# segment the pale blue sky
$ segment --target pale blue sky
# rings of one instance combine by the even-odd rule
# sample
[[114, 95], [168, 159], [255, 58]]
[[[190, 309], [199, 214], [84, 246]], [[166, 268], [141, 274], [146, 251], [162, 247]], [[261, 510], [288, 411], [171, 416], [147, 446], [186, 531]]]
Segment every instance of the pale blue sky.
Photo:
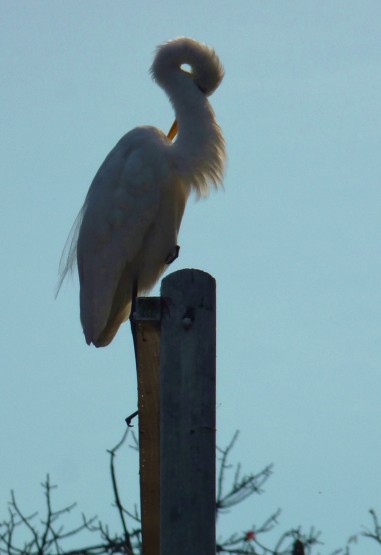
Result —
[[[196, 267], [212, 273], [218, 283], [218, 444], [225, 445], [238, 427], [242, 433], [234, 455], [249, 472], [274, 461], [276, 472], [266, 486], [266, 494], [225, 517], [227, 530], [241, 530], [261, 521], [278, 507], [282, 507], [281, 528], [314, 525], [323, 531], [326, 555], [369, 521], [367, 511], [371, 506], [381, 513], [381, 286], [381, 161], [381, 47], [381, 3], [377, 1], [303, 0], [198, 1], [19, 1], [1, 0], [0, 35], [1, 69], [1, 240], [1, 357], [0, 444], [2, 448], [0, 480], [0, 518], [5, 517], [9, 488], [14, 487], [28, 512], [36, 508], [40, 482], [47, 471], [60, 486], [58, 500], [63, 503], [78, 500], [81, 511], [102, 516], [113, 525], [106, 449], [116, 444], [124, 428], [124, 417], [136, 407], [136, 383], [129, 326], [124, 326], [109, 349], [87, 348], [79, 324], [77, 279], [64, 285], [57, 302], [54, 298], [58, 262], [64, 242], [97, 168], [118, 139], [135, 125], [151, 124], [167, 130], [174, 119], [168, 100], [148, 75], [154, 48], [163, 41], [185, 34], [214, 46], [226, 69], [225, 79], [211, 101], [227, 140], [229, 157], [224, 190], [199, 203], [189, 202], [180, 235], [181, 255], [171, 269]], [[124, 490], [137, 496], [135, 455], [127, 451], [120, 465]], [[375, 545], [362, 543], [353, 553], [379, 553]]]

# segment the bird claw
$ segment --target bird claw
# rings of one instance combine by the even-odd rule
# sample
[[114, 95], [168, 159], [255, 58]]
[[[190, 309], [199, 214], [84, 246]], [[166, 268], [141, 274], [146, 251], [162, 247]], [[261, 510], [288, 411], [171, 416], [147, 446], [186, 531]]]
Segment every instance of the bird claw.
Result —
[[169, 254], [165, 260], [165, 262], [168, 266], [169, 265], [177, 259], [179, 255], [180, 248], [177, 244]]

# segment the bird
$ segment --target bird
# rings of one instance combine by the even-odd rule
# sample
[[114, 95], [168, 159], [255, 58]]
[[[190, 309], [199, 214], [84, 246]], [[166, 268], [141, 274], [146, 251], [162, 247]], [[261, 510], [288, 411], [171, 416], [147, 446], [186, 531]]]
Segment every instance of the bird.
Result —
[[164, 43], [157, 48], [150, 71], [155, 82], [164, 90], [175, 112], [175, 120], [168, 134], [152, 126], [139, 126], [125, 134], [107, 156], [93, 179], [84, 202], [70, 233], [61, 258], [57, 294], [66, 276], [77, 264], [80, 288], [80, 319], [87, 344], [102, 347], [109, 345], [122, 323], [130, 318], [131, 308], [137, 295], [146, 294], [158, 280], [166, 268], [178, 255], [177, 238], [186, 203], [192, 191], [197, 198], [208, 195], [210, 189], [222, 186], [226, 155], [224, 137], [208, 98], [218, 87], [224, 77], [224, 69], [215, 51], [205, 44], [188, 37], [181, 37]]

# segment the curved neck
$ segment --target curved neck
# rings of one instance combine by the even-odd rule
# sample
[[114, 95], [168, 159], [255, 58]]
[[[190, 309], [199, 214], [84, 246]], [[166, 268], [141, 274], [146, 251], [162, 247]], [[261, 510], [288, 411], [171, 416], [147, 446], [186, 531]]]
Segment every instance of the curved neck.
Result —
[[168, 151], [176, 170], [190, 187], [194, 188], [199, 195], [204, 195], [208, 193], [208, 182], [218, 185], [222, 179], [224, 156], [224, 141], [221, 130], [215, 120], [214, 114], [206, 96], [196, 86], [191, 76], [179, 69], [172, 69], [166, 76], [160, 75], [159, 83], [167, 94], [173, 106], [178, 124], [178, 136], [174, 143], [169, 145]]
[[187, 74], [178, 73], [176, 76], [172, 76], [172, 78], [165, 90], [169, 97], [174, 109], [176, 118], [178, 125], [178, 135], [177, 139], [173, 145], [173, 149], [177, 154], [192, 158], [201, 156], [210, 143], [214, 138], [211, 133], [215, 121], [213, 111], [206, 96], [200, 91]]

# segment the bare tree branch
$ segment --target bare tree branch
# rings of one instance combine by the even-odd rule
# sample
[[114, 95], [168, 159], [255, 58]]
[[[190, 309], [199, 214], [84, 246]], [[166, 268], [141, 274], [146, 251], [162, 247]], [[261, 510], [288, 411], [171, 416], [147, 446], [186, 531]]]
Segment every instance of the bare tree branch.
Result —
[[370, 509], [369, 512], [372, 518], [373, 530], [365, 529], [365, 531], [361, 533], [364, 536], [370, 538], [374, 540], [378, 543], [381, 544], [381, 526], [378, 519], [376, 512], [372, 509]]
[[115, 502], [119, 515], [123, 530], [124, 538], [125, 538], [126, 550], [127, 555], [133, 555], [133, 549], [131, 544], [130, 535], [127, 529], [125, 518], [124, 519], [125, 510], [120, 500], [117, 481], [115, 473], [114, 458], [116, 453], [119, 449], [124, 443], [127, 437], [129, 428], [127, 428], [122, 438], [118, 444], [112, 449], [107, 451], [110, 455], [110, 470], [113, 490]]
[[[57, 486], [51, 484], [49, 474], [42, 484], [45, 500], [45, 516], [39, 520], [37, 512], [27, 515], [21, 509], [12, 490], [8, 510], [8, 518], [0, 523], [0, 555], [141, 555], [142, 544], [140, 515], [136, 504], [132, 512], [126, 509], [121, 500], [115, 466], [115, 457], [126, 441], [128, 434], [128, 429], [117, 445], [108, 452], [110, 456], [110, 473], [115, 507], [121, 524], [121, 533], [111, 534], [109, 528], [95, 517], [88, 518], [82, 513], [80, 524], [67, 530], [62, 523], [65, 516], [75, 509], [75, 503], [56, 509], [53, 505], [53, 493]], [[221, 555], [313, 555], [315, 547], [320, 544], [320, 533], [313, 528], [305, 534], [300, 527], [283, 533], [273, 547], [269, 547], [264, 536], [279, 525], [280, 510], [278, 509], [260, 524], [255, 523], [245, 531], [236, 533], [218, 540], [216, 552]], [[240, 464], [233, 466], [229, 460], [233, 448], [238, 437], [237, 431], [226, 449], [217, 449], [220, 456], [217, 484], [216, 515], [222, 515], [228, 510], [252, 495], [262, 493], [264, 484], [272, 472], [272, 465], [267, 466], [257, 474], [243, 474]], [[350, 537], [344, 547], [335, 551], [330, 555], [351, 555], [351, 545], [358, 541], [359, 536], [369, 538], [381, 545], [381, 527], [375, 510], [370, 510], [372, 522], [371, 528]], [[81, 548], [66, 549], [64, 544], [67, 539], [79, 536], [84, 530], [97, 535], [99, 541]], [[132, 449], [139, 450], [138, 438], [132, 433]], [[20, 546], [16, 539], [20, 530], [26, 539]], [[138, 524], [136, 528], [129, 527], [126, 522]]]
[[224, 485], [226, 478], [227, 471], [231, 469], [232, 465], [228, 461], [232, 449], [238, 437], [238, 432], [236, 432], [228, 446], [224, 450], [218, 449], [221, 456], [219, 467], [217, 483], [217, 498], [216, 502], [217, 510], [217, 514], [223, 510], [230, 508], [238, 504], [255, 493], [259, 494], [263, 492], [262, 487], [272, 473], [272, 465], [269, 465], [257, 474], [241, 475], [241, 464], [236, 465], [233, 480], [228, 493], [224, 493]]

